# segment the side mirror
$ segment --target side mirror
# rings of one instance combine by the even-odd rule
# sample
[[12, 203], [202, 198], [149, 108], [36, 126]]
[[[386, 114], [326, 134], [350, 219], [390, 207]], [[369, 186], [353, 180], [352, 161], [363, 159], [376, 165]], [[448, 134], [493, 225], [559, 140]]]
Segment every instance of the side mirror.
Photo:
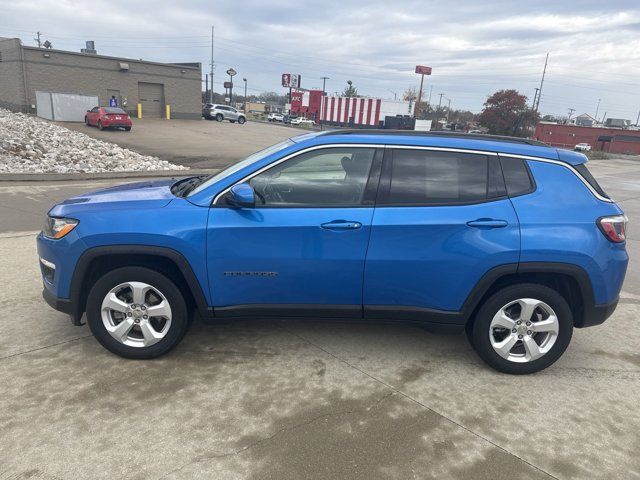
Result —
[[232, 207], [239, 208], [251, 208], [255, 207], [255, 194], [253, 188], [247, 183], [233, 185], [227, 197], [227, 201]]

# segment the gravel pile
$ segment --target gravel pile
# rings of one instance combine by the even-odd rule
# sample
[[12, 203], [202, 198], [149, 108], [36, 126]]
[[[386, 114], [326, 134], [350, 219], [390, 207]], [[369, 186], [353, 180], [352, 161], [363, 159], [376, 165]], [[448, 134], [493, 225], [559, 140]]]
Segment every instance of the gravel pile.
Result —
[[48, 122], [36, 117], [19, 113], [15, 113], [0, 108], [0, 173], [87, 173], [168, 170], [185, 170], [189, 167], [178, 166], [152, 156], [145, 156], [113, 144], [94, 139], [86, 135]]

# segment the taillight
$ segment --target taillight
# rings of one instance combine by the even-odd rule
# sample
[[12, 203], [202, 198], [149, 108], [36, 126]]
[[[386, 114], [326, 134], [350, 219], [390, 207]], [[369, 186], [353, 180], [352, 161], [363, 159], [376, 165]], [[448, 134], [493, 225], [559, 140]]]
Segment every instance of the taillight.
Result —
[[601, 231], [609, 241], [616, 243], [621, 243], [625, 241], [626, 237], [626, 225], [629, 219], [624, 215], [617, 215], [615, 216], [601, 217], [596, 222]]

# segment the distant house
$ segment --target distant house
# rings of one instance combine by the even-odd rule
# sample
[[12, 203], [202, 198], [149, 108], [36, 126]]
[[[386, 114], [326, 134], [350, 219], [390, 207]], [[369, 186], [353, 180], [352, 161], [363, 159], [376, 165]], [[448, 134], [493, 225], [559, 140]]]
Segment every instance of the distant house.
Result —
[[598, 123], [596, 119], [589, 115], [589, 114], [584, 113], [574, 118], [574, 124], [580, 126], [584, 126], [591, 127]]

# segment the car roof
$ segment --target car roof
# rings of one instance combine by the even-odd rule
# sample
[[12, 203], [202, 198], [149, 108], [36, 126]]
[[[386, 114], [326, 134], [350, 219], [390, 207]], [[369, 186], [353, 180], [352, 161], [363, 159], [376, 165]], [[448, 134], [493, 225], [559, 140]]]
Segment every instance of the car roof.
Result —
[[291, 139], [297, 143], [321, 144], [342, 143], [364, 144], [362, 143], [406, 146], [419, 146], [463, 149], [516, 155], [529, 156], [562, 161], [574, 165], [585, 163], [588, 159], [584, 154], [567, 150], [557, 149], [537, 140], [526, 138], [444, 131], [434, 132], [426, 132], [407, 130], [359, 129], [340, 129], [301, 135]]

